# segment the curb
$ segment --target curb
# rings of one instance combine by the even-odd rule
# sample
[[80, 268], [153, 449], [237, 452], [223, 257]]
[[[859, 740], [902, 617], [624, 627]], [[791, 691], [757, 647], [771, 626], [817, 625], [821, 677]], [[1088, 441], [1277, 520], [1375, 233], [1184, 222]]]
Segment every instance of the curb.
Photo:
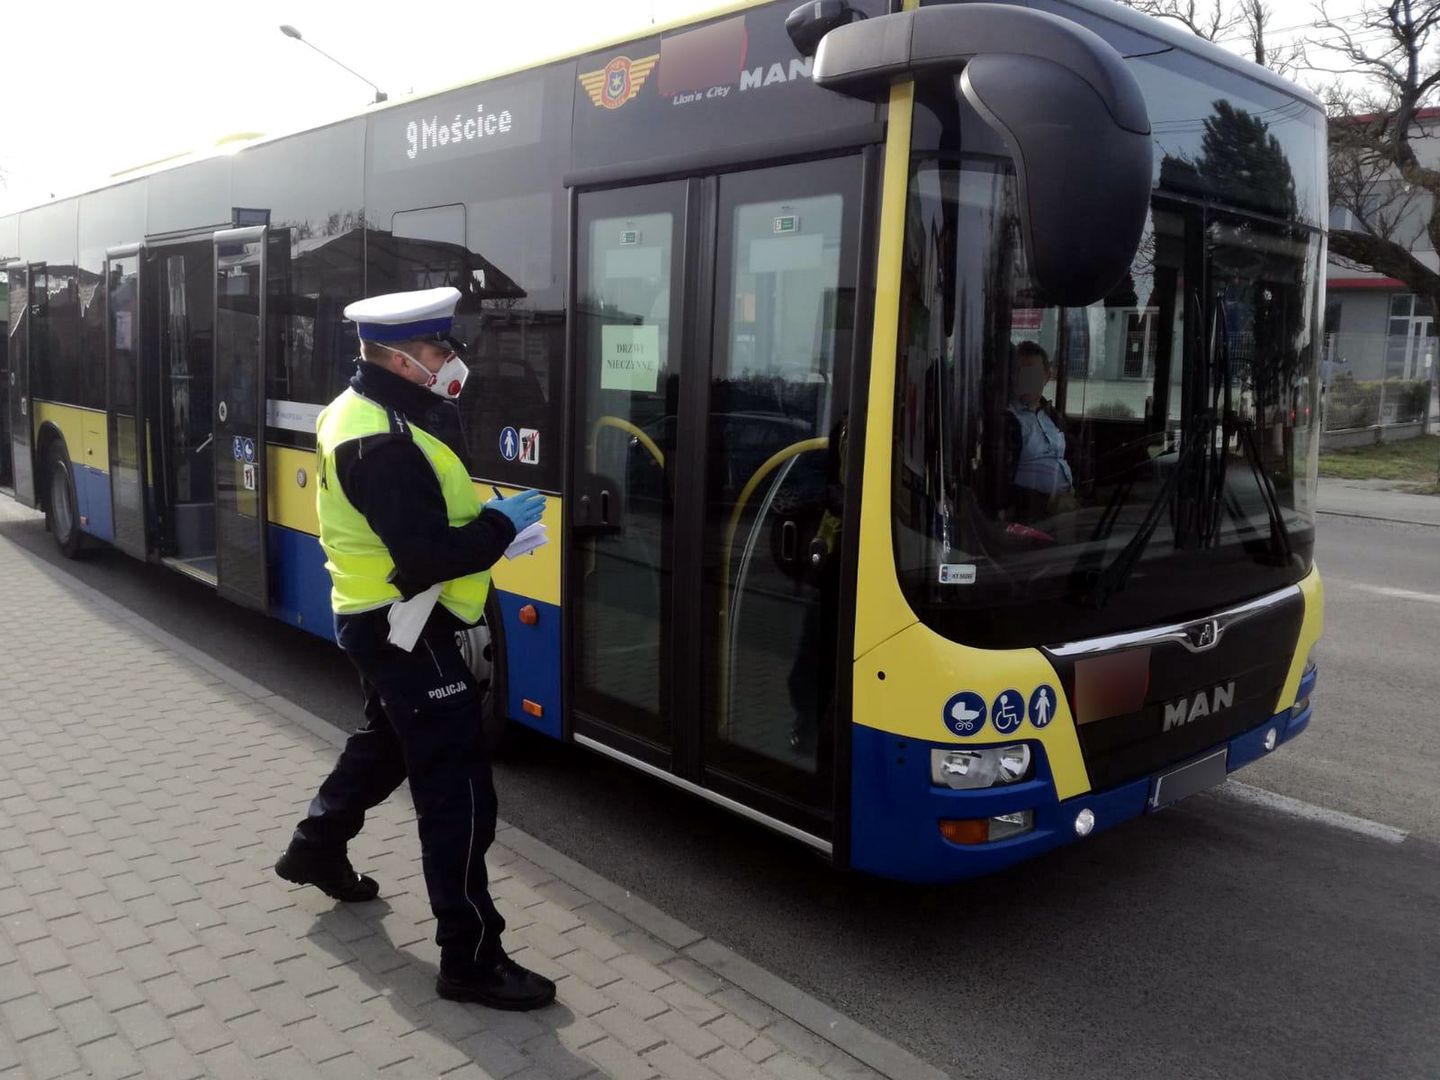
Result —
[[[604, 904], [635, 925], [876, 1072], [894, 1080], [947, 1080], [949, 1075], [827, 1005], [806, 992], [675, 919], [653, 905], [502, 820], [497, 821], [497, 839], [570, 886]], [[271, 691], [20, 546], [11, 546], [36, 568], [105, 615], [147, 637], [336, 748], [343, 748], [347, 734], [290, 700]], [[4, 500], [19, 508], [7, 495]]]
[[1407, 518], [1399, 518], [1377, 514], [1370, 514], [1353, 511], [1326, 509], [1317, 509], [1316, 513], [1321, 515], [1415, 525], [1423, 527], [1440, 528], [1440, 522], [1428, 521], [1423, 521]]

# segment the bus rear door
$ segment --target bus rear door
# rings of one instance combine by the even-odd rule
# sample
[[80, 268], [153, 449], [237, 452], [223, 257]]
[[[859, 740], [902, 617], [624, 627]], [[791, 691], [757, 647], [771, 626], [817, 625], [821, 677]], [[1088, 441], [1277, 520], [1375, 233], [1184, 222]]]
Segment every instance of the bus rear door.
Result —
[[142, 307], [140, 294], [142, 246], [134, 244], [108, 250], [105, 271], [107, 312], [106, 349], [106, 400], [114, 542], [124, 552], [142, 559], [148, 555], [145, 491], [145, 428], [140, 359]]
[[846, 721], [834, 692], [846, 650], [840, 646], [840, 478], [855, 322], [862, 158], [850, 156], [576, 194], [574, 351], [567, 615], [572, 730], [577, 741], [626, 760], [828, 851], [836, 802], [837, 735]]
[[30, 374], [32, 310], [31, 289], [33, 282], [32, 267], [18, 262], [7, 265], [9, 314], [7, 358], [8, 369], [8, 398], [5, 418], [10, 487], [17, 501], [32, 507], [36, 504], [33, 453], [33, 430], [31, 417]]

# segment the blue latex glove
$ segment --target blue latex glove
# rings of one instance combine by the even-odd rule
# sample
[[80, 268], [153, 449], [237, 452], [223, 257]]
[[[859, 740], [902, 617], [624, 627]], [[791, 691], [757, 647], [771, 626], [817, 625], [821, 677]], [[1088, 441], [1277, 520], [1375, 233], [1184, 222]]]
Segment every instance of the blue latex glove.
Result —
[[540, 521], [545, 507], [545, 496], [537, 490], [531, 489], [506, 498], [497, 497], [485, 503], [484, 509], [494, 509], [505, 515], [513, 524], [517, 534]]

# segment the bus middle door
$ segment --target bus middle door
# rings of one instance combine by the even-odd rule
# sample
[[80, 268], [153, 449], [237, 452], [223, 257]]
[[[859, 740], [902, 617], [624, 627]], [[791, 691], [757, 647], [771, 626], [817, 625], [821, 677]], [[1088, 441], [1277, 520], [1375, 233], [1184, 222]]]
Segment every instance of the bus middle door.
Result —
[[219, 231], [214, 234], [215, 287], [213, 423], [215, 486], [216, 589], [222, 596], [248, 607], [267, 611], [269, 598], [267, 477], [266, 472], [266, 272], [268, 227], [258, 226]]

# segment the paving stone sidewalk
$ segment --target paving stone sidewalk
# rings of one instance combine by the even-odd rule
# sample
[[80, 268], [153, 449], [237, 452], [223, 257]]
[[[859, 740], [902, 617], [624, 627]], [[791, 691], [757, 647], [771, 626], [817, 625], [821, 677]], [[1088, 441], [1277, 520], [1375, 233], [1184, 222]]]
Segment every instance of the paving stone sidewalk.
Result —
[[[545, 845], [505, 827], [489, 856], [495, 899], [510, 925], [507, 940], [515, 958], [557, 980], [559, 1001], [536, 1014], [509, 1014], [441, 1001], [432, 990], [438, 956], [420, 868], [413, 807], [404, 788], [371, 816], [351, 855], [383, 885], [377, 901], [348, 907], [277, 880], [270, 869], [313, 790], [336, 758], [332, 741], [292, 718], [296, 708], [256, 687], [250, 693], [136, 627], [137, 621], [0, 539], [0, 580], [5, 582], [6, 610], [0, 632], [0, 1079], [72, 1076], [185, 1078], [548, 1077], [860, 1078], [881, 1075], [727, 979], [716, 969], [752, 970], [720, 946], [669, 932], [659, 912], [648, 930], [614, 909], [624, 892], [579, 868], [561, 877], [540, 864]], [[887, 1075], [934, 1073], [900, 1053]], [[754, 985], [784, 985], [754, 968]]]

